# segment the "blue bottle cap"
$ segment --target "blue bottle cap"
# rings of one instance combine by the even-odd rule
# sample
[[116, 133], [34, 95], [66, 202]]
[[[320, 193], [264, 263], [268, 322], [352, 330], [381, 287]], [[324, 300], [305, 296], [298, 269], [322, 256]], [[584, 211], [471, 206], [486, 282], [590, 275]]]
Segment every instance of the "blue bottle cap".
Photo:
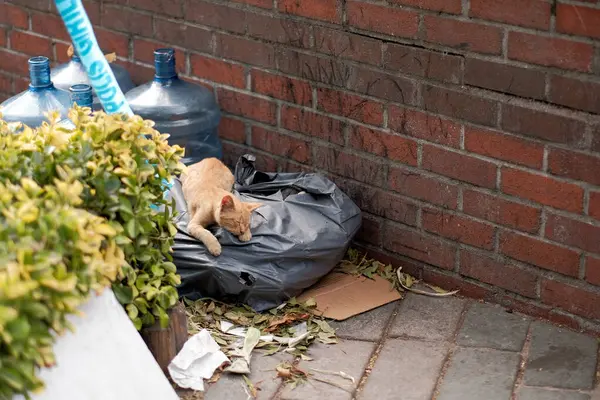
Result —
[[92, 108], [93, 100], [92, 87], [87, 84], [76, 84], [71, 86], [69, 90], [71, 95], [71, 101], [75, 103], [81, 107], [87, 107]]
[[29, 67], [30, 79], [30, 88], [40, 88], [47, 87], [52, 85], [50, 74], [50, 63], [48, 58], [43, 56], [36, 56], [30, 58], [28, 62]]
[[173, 48], [162, 48], [154, 50], [155, 72], [155, 78], [159, 80], [167, 79], [171, 79], [177, 77], [177, 74], [175, 66], [175, 52]]

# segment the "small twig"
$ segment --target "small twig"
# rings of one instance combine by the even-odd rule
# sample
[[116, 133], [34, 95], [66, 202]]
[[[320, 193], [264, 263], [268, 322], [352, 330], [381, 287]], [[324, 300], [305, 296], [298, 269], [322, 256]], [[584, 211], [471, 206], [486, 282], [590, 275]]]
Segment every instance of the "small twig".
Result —
[[434, 293], [411, 288], [406, 286], [402, 283], [401, 272], [401, 268], [398, 268], [397, 273], [398, 278], [400, 286], [405, 290], [418, 294], [433, 297], [448, 297], [453, 295], [459, 292], [459, 290], [457, 290], [445, 293]]
[[334, 375], [339, 376], [345, 379], [349, 380], [353, 383], [355, 383], [355, 379], [353, 377], [346, 373], [342, 371], [336, 372], [338, 371], [334, 371], [322, 370], [314, 368], [309, 368], [313, 371], [324, 374]]
[[352, 393], [352, 390], [350, 390], [347, 388], [335, 382], [325, 379], [312, 376], [312, 379], [321, 382], [337, 387], [347, 392]]

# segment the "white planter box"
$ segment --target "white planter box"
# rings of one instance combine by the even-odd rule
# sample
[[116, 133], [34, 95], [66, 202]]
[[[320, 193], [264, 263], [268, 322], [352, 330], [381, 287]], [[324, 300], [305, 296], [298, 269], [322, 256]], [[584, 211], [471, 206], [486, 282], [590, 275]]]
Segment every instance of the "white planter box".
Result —
[[[80, 309], [85, 316], [69, 318], [76, 328], [74, 333], [69, 332], [58, 338], [54, 348], [57, 364], [54, 368], [40, 370], [40, 376], [47, 388], [41, 393], [31, 397], [36, 400], [180, 400], [162, 372], [142, 339], [111, 290], [105, 290], [100, 296], [94, 297]], [[23, 400], [22, 395], [13, 400]]]

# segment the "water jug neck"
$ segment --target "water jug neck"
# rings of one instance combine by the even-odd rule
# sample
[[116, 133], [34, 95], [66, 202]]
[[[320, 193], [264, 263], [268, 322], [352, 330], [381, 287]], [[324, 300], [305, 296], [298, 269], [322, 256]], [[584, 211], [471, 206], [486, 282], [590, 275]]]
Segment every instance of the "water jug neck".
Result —
[[155, 71], [155, 76], [154, 80], [160, 82], [176, 79], [177, 77], [175, 58], [175, 54], [174, 49], [170, 48], [165, 48], [163, 49], [158, 49], [154, 51]]
[[28, 63], [29, 67], [30, 79], [30, 88], [35, 89], [47, 88], [52, 86], [52, 83], [50, 73], [50, 67], [49, 58], [42, 56], [37, 56], [29, 59]]
[[80, 107], [87, 107], [92, 108], [93, 101], [92, 86], [85, 84], [76, 84], [71, 86], [69, 90], [71, 95], [71, 101], [76, 104]]

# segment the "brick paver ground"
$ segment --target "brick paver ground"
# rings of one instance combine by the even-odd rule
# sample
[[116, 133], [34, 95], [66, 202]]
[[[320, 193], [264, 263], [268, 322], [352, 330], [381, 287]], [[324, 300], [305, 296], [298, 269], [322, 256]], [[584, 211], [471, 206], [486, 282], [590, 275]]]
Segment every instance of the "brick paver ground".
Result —
[[[598, 339], [515, 313], [510, 313], [501, 307], [459, 298], [434, 298], [410, 294], [405, 299], [334, 325], [340, 338], [339, 345], [313, 345], [307, 354], [315, 360], [301, 362], [298, 367], [310, 373], [314, 369], [346, 372], [355, 378], [355, 383], [337, 376], [315, 375], [337, 383], [340, 387], [313, 380], [292, 390], [275, 377], [274, 367], [284, 359], [280, 356], [265, 356], [258, 353], [253, 357], [251, 380], [260, 388], [258, 399], [289, 400], [296, 399], [437, 400], [600, 400], [600, 391], [595, 389], [598, 359]], [[247, 400], [242, 378], [228, 375], [207, 389], [204, 400]]]

